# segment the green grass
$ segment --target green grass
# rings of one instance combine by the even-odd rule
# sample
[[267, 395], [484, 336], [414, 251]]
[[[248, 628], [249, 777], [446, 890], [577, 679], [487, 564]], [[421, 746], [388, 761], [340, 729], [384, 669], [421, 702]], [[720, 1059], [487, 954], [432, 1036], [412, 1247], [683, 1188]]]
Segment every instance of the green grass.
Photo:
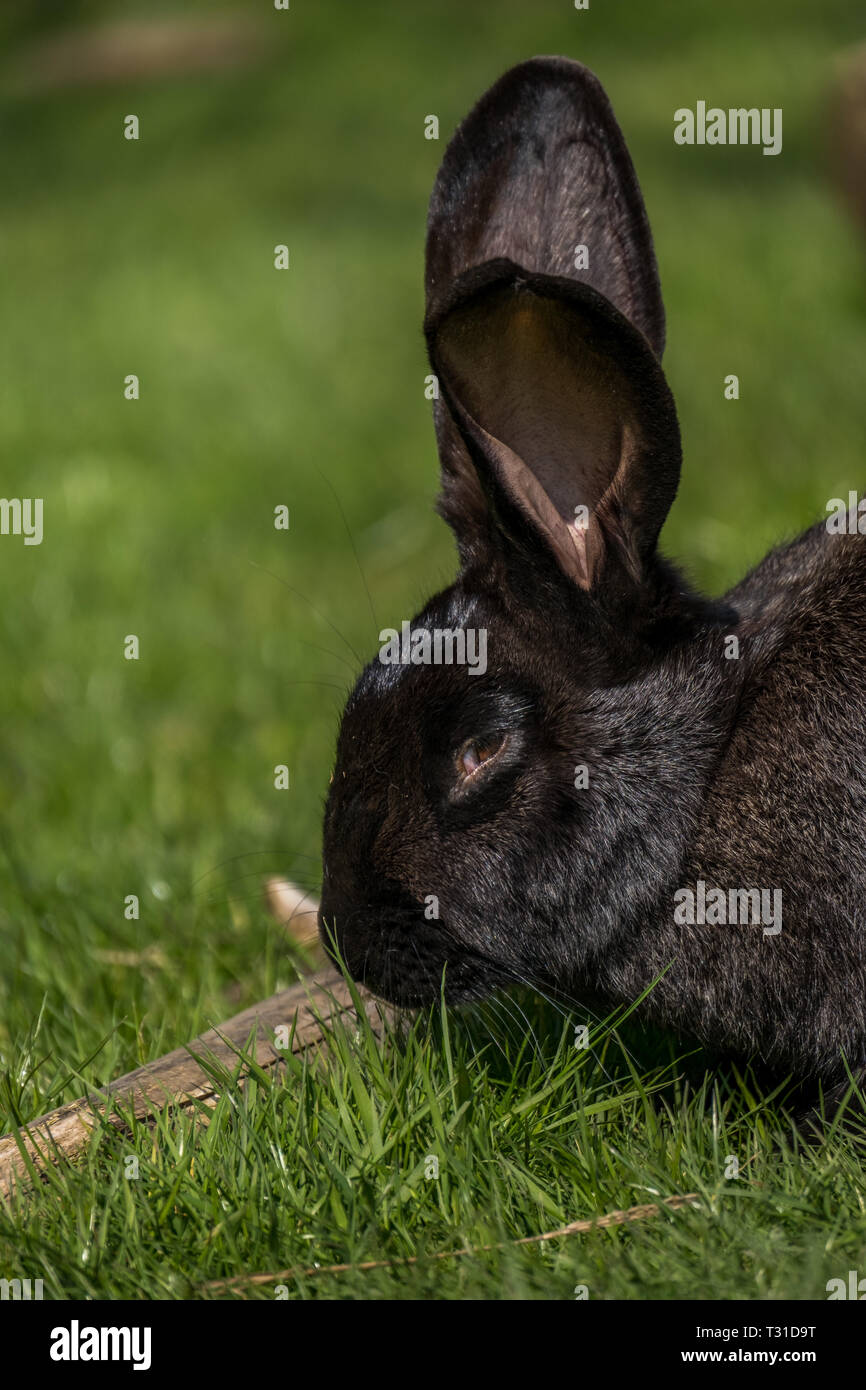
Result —
[[[720, 592], [774, 543], [823, 515], [826, 499], [863, 485], [864, 251], [825, 174], [825, 102], [835, 52], [860, 35], [848, 4], [604, 4], [578, 14], [565, 3], [355, 7], [330, 1], [276, 15], [267, 62], [253, 70], [43, 92], [21, 83], [18, 45], [31, 40], [3, 18], [4, 199], [0, 296], [0, 492], [46, 499], [43, 545], [0, 537], [0, 943], [0, 1131], [162, 1054], [297, 977], [300, 959], [261, 906], [261, 880], [274, 870], [317, 888], [320, 814], [343, 692], [383, 623], [397, 623], [454, 573], [453, 543], [432, 512], [437, 467], [423, 379], [421, 258], [426, 200], [446, 136], [471, 102], [509, 64], [536, 52], [565, 52], [592, 65], [606, 83], [634, 154], [654, 226], [669, 315], [667, 369], [681, 409], [686, 464], [663, 544], [701, 584]], [[450, 1049], [426, 1019], [400, 1048], [345, 1040], [329, 1068], [228, 1091], [205, 1127], [181, 1118], [98, 1137], [86, 1158], [0, 1217], [0, 1276], [43, 1277], [52, 1297], [179, 1296], [246, 1271], [408, 1256], [508, 1240], [677, 1192], [699, 1192], [701, 1205], [626, 1228], [479, 1256], [290, 1282], [301, 1296], [567, 1297], [583, 1282], [593, 1297], [823, 1297], [826, 1280], [866, 1266], [861, 1137], [855, 1130], [806, 1149], [794, 1139], [783, 1099], [629, 1023], [586, 1053], [572, 1047], [572, 1021], [525, 997], [524, 1015], [449, 1016]], [[683, 150], [672, 143], [673, 110], [701, 99], [784, 108], [785, 152]], [[142, 139], [122, 140], [123, 115], [140, 115]], [[427, 113], [440, 115], [443, 141], [422, 139]], [[291, 270], [273, 270], [273, 245], [290, 245]], [[123, 377], [140, 375], [141, 400], [123, 400]], [[290, 791], [273, 790], [275, 764], [291, 767]], [[725, 402], [722, 380], [738, 373], [742, 399]], [[271, 525], [278, 503], [292, 509], [288, 534]], [[128, 633], [140, 637], [140, 660], [122, 659]], [[141, 1177], [124, 1180], [123, 1157], [135, 1153]], [[440, 1157], [439, 1181], [423, 1177], [427, 1154]], [[739, 1157], [741, 1177], [724, 1178], [727, 1154]], [[127, 895], [140, 897], [139, 919], [124, 918]], [[352, 548], [373, 598], [374, 622]]]
[[[614, 1027], [595, 1026], [586, 1048], [576, 1048], [571, 1021], [526, 999], [504, 1010], [480, 1009], [472, 1018], [422, 1017], [406, 1035], [377, 1039], [366, 1023], [356, 1032], [334, 1029], [327, 1068], [317, 1069], [295, 1058], [279, 1081], [256, 1067], [242, 1090], [230, 1072], [217, 1069], [223, 1089], [215, 1110], [143, 1124], [128, 1114], [128, 1129], [97, 1132], [85, 1161], [51, 1172], [40, 1195], [38, 1221], [26, 1197], [19, 1204], [16, 1261], [22, 1271], [40, 1270], [47, 1298], [287, 1297], [425, 1298], [813, 1298], [863, 1260], [862, 1171], [855, 1134], [806, 1146], [768, 1098], [757, 1099], [747, 1078], [679, 1080], [680, 1061], [636, 1061]], [[631, 1225], [520, 1247], [514, 1237], [559, 1229], [576, 1218], [661, 1201], [672, 1194], [691, 1194], [694, 1203]], [[328, 1265], [382, 1262], [376, 1269], [330, 1271]], [[241, 1277], [262, 1272], [276, 1277], [258, 1284]]]

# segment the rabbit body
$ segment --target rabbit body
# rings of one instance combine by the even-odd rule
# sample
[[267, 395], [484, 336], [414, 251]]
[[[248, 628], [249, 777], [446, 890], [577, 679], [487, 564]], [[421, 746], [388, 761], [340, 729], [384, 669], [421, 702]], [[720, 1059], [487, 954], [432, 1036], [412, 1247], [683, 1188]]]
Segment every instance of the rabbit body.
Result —
[[[706, 781], [693, 833], [686, 832], [676, 885], [764, 886], [781, 891], [781, 930], [764, 933], [760, 924], [677, 925], [672, 918], [670, 881], [651, 920], [634, 923], [634, 936], [613, 940], [599, 962], [598, 982], [609, 1000], [637, 998], [653, 977], [667, 971], [646, 1002], [646, 1013], [693, 1035], [716, 1050], [743, 1057], [756, 1054], [772, 1065], [803, 1075], [835, 1076], [844, 1072], [841, 1050], [856, 1073], [866, 1061], [866, 767], [862, 752], [866, 713], [866, 592], [866, 536], [830, 536], [820, 523], [792, 544], [774, 552], [725, 598], [738, 619], [727, 631], [739, 635], [739, 659], [729, 662], [737, 699], [729, 731]], [[716, 639], [711, 637], [708, 662], [716, 656]], [[706, 683], [695, 698], [706, 699]]]
[[[441, 394], [434, 411], [442, 469], [441, 513], [456, 533], [461, 573], [412, 620], [412, 633], [477, 629], [487, 633], [484, 675], [455, 664], [369, 663], [346, 704], [325, 817], [321, 931], [360, 980], [398, 1003], [423, 1004], [439, 996], [467, 1000], [517, 980], [587, 1002], [633, 1002], [655, 982], [642, 1005], [644, 1013], [729, 1055], [753, 1056], [802, 1076], [836, 1078], [866, 1065], [866, 765], [862, 754], [866, 719], [866, 537], [831, 534], [822, 523], [771, 555], [721, 601], [697, 595], [655, 546], [679, 479], [680, 444], [674, 404], [663, 373], [664, 315], [648, 224], [632, 163], [603, 91], [587, 69], [563, 59], [535, 59], [506, 73], [456, 131], [436, 182], [428, 221], [425, 333]], [[683, 920], [684, 893], [738, 904], [754, 889], [779, 906], [778, 920]]]

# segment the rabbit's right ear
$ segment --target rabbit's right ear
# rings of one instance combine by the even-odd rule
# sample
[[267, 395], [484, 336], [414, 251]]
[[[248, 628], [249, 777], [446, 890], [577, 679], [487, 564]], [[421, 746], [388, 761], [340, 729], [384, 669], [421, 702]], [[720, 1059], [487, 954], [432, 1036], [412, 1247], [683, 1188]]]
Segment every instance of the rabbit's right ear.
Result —
[[[590, 587], [604, 548], [616, 547], [633, 570], [653, 543], [676, 489], [679, 472], [679, 439], [675, 414], [659, 364], [664, 344], [664, 313], [649, 227], [638, 181], [619, 128], [599, 81], [581, 65], [562, 58], [533, 59], [509, 71], [489, 90], [457, 130], [445, 154], [432, 195], [428, 222], [425, 332], [442, 395], [434, 410], [443, 474], [440, 511], [455, 531], [464, 564], [473, 560], [514, 502], [581, 586]], [[573, 507], [589, 506], [590, 522], [575, 529]]]
[[577, 62], [562, 58], [534, 58], [511, 69], [491, 87], [457, 129], [446, 150], [432, 191], [427, 224], [425, 285], [427, 318], [435, 318], [457, 277], [486, 261], [505, 258], [531, 272], [562, 276], [592, 285], [644, 334], [660, 361], [664, 350], [665, 320], [656, 262], [648, 220], [638, 180], [622, 134], [604, 90], [594, 74]]

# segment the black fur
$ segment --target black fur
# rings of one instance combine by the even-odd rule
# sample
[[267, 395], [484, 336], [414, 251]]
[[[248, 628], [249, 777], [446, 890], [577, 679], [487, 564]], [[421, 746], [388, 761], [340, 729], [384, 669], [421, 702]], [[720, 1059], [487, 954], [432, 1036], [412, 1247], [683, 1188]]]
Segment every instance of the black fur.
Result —
[[[626, 147], [600, 86], [585, 69], [564, 59], [536, 59], [506, 73], [462, 124], [446, 153], [431, 202], [427, 254], [427, 338], [442, 392], [435, 419], [443, 465], [442, 513], [456, 533], [462, 566], [458, 578], [413, 620], [412, 629], [486, 629], [488, 668], [481, 676], [462, 666], [369, 664], [345, 707], [324, 828], [323, 934], [332, 929], [353, 974], [400, 1003], [425, 1004], [439, 993], [443, 966], [448, 998], [469, 1000], [517, 979], [593, 1001], [632, 1001], [659, 975], [644, 1012], [731, 1056], [759, 1055], [773, 1066], [834, 1081], [866, 1064], [866, 755], [866, 537], [830, 535], [822, 524], [768, 558], [720, 603], [696, 595], [654, 548], [676, 488], [681, 453], [675, 412], [660, 364], [665, 321], [646, 215]], [[677, 925], [673, 893], [702, 879], [710, 887], [782, 889], [783, 930], [767, 936], [760, 925]], [[465, 783], [456, 764], [464, 743], [493, 744], [505, 733], [503, 750]], [[589, 246], [589, 271], [571, 268], [576, 244]], [[726, 637], [739, 638], [739, 660], [726, 659]], [[575, 768], [588, 768], [588, 786], [575, 788]], [[571, 520], [578, 504], [590, 513], [582, 526]]]

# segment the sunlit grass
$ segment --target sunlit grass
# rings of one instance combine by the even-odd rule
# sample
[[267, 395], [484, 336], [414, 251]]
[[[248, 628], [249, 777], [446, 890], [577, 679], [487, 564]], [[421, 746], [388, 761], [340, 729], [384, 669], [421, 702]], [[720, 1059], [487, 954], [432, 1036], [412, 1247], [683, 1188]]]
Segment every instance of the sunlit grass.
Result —
[[[423, 140], [423, 117], [438, 112], [444, 138], [477, 95], [509, 64], [537, 52], [566, 52], [591, 64], [607, 84], [632, 148], [654, 224], [669, 316], [667, 367], [679, 401], [685, 445], [684, 480], [663, 539], [697, 581], [719, 592], [775, 542], [822, 515], [826, 499], [862, 485], [863, 250], [825, 180], [825, 97], [836, 49], [857, 36], [847, 4], [598, 6], [581, 15], [566, 4], [293, 6], [259, 70], [5, 97], [0, 357], [3, 495], [45, 498], [45, 542], [38, 548], [0, 537], [0, 783], [0, 1129], [24, 1121], [146, 1062], [297, 977], [297, 957], [260, 902], [264, 876], [277, 870], [316, 890], [321, 809], [342, 697], [382, 625], [397, 624], [454, 573], [453, 541], [431, 510], [437, 477], [420, 330], [425, 203], [444, 144]], [[520, 1014], [451, 1019], [450, 1045], [426, 1022], [391, 1051], [344, 1038], [328, 1068], [229, 1088], [205, 1126], [181, 1118], [98, 1136], [84, 1162], [59, 1171], [0, 1226], [0, 1273], [43, 1277], [53, 1296], [178, 1296], [243, 1272], [405, 1257], [499, 1242], [676, 1193], [698, 1192], [700, 1204], [643, 1223], [544, 1245], [291, 1282], [307, 1296], [569, 1296], [583, 1282], [593, 1297], [822, 1297], [825, 1281], [864, 1261], [861, 1142], [851, 1133], [807, 1149], [794, 1140], [784, 1101], [662, 1038], [650, 1042], [632, 1025], [586, 1054], [573, 1047], [573, 1019], [524, 998]], [[677, 105], [726, 98], [785, 108], [784, 154], [723, 150], [715, 163], [670, 138]], [[121, 139], [128, 110], [142, 117], [138, 144]], [[274, 791], [275, 764], [291, 767], [291, 791]], [[123, 377], [140, 375], [141, 400], [123, 400]], [[286, 242], [292, 268], [274, 271], [273, 246]], [[291, 508], [290, 531], [273, 530], [275, 505]], [[724, 401], [727, 373], [740, 375], [740, 401]], [[123, 660], [126, 635], [139, 636], [140, 660]], [[139, 1157], [139, 1180], [122, 1178], [128, 1155]], [[427, 1155], [440, 1157], [440, 1179], [423, 1176]], [[728, 1154], [739, 1158], [741, 1178], [725, 1179]]]

